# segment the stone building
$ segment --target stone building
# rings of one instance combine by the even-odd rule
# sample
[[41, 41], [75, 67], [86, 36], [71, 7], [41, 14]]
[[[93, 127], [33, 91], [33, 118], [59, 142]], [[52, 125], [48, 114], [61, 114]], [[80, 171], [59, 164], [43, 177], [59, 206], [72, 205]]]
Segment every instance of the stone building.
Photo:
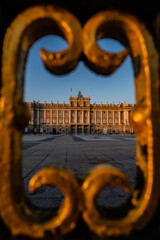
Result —
[[28, 125], [25, 129], [25, 133], [32, 133], [65, 134], [109, 134], [116, 133], [116, 134], [124, 132], [125, 133], [133, 133], [133, 130], [130, 125], [129, 120], [130, 113], [134, 110], [136, 104], [128, 104], [124, 103], [114, 104], [115, 103], [109, 104], [95, 104], [97, 103], [91, 104], [90, 101], [90, 97], [83, 97], [80, 91], [76, 97], [69, 97], [69, 104], [64, 103], [53, 103], [51, 100], [51, 103], [43, 103], [32, 101], [34, 102], [28, 102], [28, 107], [31, 112], [31, 119]]

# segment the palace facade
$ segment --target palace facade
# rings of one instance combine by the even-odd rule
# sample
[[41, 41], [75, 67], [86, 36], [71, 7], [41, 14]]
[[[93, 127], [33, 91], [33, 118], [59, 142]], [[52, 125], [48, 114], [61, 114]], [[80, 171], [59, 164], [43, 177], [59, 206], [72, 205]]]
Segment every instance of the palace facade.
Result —
[[35, 133], [62, 134], [98, 134], [127, 133], [133, 133], [133, 130], [130, 125], [129, 119], [130, 113], [135, 109], [135, 104], [128, 104], [124, 103], [114, 104], [115, 103], [110, 104], [106, 103], [107, 104], [95, 104], [97, 103], [91, 104], [90, 101], [90, 97], [83, 97], [80, 91], [76, 97], [69, 97], [69, 104], [64, 103], [53, 103], [51, 100], [51, 103], [42, 103], [33, 101], [27, 103], [29, 109], [31, 113], [31, 119], [28, 125], [25, 129], [25, 133]]

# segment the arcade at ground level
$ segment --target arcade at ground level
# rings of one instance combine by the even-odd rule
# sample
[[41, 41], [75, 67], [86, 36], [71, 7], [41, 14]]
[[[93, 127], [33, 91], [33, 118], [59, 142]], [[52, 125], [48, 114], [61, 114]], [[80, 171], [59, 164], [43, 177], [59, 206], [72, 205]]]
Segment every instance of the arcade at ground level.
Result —
[[24, 134], [31, 133], [38, 134], [36, 133], [45, 134], [50, 134], [57, 135], [61, 134], [66, 135], [89, 135], [100, 134], [98, 135], [117, 134], [133, 134], [134, 132], [132, 128], [130, 128], [130, 126], [125, 125], [117, 126], [119, 125], [105, 127], [97, 126], [83, 125], [79, 125], [61, 126], [55, 126], [45, 125], [47, 126], [39, 125], [36, 126], [30, 125], [24, 129]]

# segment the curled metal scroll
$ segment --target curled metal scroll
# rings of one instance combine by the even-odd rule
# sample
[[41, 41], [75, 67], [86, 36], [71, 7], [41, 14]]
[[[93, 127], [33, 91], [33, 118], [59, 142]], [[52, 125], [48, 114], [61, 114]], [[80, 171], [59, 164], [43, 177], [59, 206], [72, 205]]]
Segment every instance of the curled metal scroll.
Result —
[[[127, 48], [132, 58], [135, 74], [136, 102], [137, 106], [130, 120], [136, 132], [137, 138], [137, 170], [137, 179], [140, 177], [139, 172], [143, 179], [143, 187], [136, 185], [133, 191], [131, 200], [132, 208], [128, 211], [127, 215], [119, 220], [114, 221], [110, 221], [103, 219], [101, 226], [96, 219], [88, 220], [89, 227], [100, 236], [111, 236], [128, 234], [133, 230], [142, 229], [151, 219], [156, 209], [160, 195], [159, 186], [160, 167], [159, 140], [156, 132], [159, 131], [159, 127], [160, 123], [159, 118], [159, 93], [158, 88], [159, 84], [158, 71], [158, 55], [155, 49], [152, 38], [145, 26], [134, 17], [130, 15], [121, 13], [117, 11], [105, 11], [97, 14], [91, 18], [84, 28], [85, 41], [87, 38], [87, 32], [89, 32], [90, 40], [89, 44], [95, 46], [95, 51], [96, 53], [95, 36], [97, 33], [97, 37], [106, 36], [112, 37], [123, 43]], [[90, 51], [87, 52], [87, 45], [84, 44], [84, 52], [92, 65], [92, 55], [90, 55]], [[100, 66], [99, 62], [95, 61], [95, 67], [97, 70]], [[98, 50], [95, 55], [99, 53]], [[95, 26], [96, 30], [92, 27]]]
[[54, 234], [57, 231], [62, 234], [64, 234], [74, 229], [75, 227], [76, 221], [80, 211], [80, 205], [78, 204], [81, 194], [79, 186], [74, 174], [70, 169], [60, 167], [56, 166], [53, 167], [45, 168], [41, 170], [33, 176], [29, 183], [29, 192], [32, 193], [37, 189], [42, 186], [49, 185], [58, 187], [64, 194], [64, 201], [62, 205], [60, 207], [56, 216], [52, 219], [43, 223], [43, 229], [52, 231]]
[[[159, 133], [159, 126], [158, 57], [153, 42], [152, 38], [145, 26], [132, 16], [114, 11], [107, 11], [101, 12], [92, 17], [86, 24], [83, 31], [78, 21], [74, 16], [63, 9], [48, 5], [49, 6], [39, 6], [30, 8], [18, 15], [8, 29], [4, 40], [2, 64], [2, 87], [0, 105], [0, 130], [1, 138], [0, 149], [1, 153], [0, 166], [0, 213], [3, 220], [11, 231], [13, 235], [21, 234], [37, 238], [44, 236], [46, 231], [50, 231], [55, 234], [59, 231], [62, 235], [70, 231], [75, 227], [78, 214], [81, 210], [84, 219], [88, 225], [90, 229], [100, 236], [111, 236], [126, 235], [135, 229], [142, 229], [150, 220], [155, 212], [160, 195], [159, 178], [160, 174]], [[85, 56], [87, 65], [92, 69], [101, 74], [110, 74], [118, 68], [128, 54], [131, 54], [135, 72], [135, 77], [136, 97], [137, 107], [132, 115], [131, 120], [137, 135], [137, 167], [144, 181], [143, 187], [136, 185], [132, 193], [131, 201], [132, 207], [120, 220], [110, 220], [101, 216], [94, 204], [95, 196], [106, 186], [111, 185], [117, 185], [129, 191], [129, 184], [126, 176], [119, 171], [106, 166], [99, 167], [86, 178], [80, 187], [74, 175], [71, 171], [56, 167], [49, 169], [45, 169], [35, 175], [30, 183], [30, 189], [31, 191], [45, 184], [54, 184], [65, 192], [65, 199], [64, 204], [60, 207], [60, 211], [56, 217], [50, 215], [50, 213], [32, 208], [27, 202], [22, 183], [21, 162], [21, 132], [29, 118], [29, 114], [23, 102], [23, 88], [25, 63], [29, 49], [34, 42], [40, 37], [51, 33], [63, 36], [68, 41], [68, 48], [60, 53], [52, 53], [42, 50], [41, 55], [47, 69], [53, 73], [60, 74], [66, 73], [74, 69], [77, 64], [82, 50]], [[97, 48], [96, 40], [105, 36], [115, 38], [124, 44], [127, 49], [118, 54], [109, 54]], [[88, 200], [92, 201], [93, 212], [96, 214], [92, 217]], [[66, 181], [68, 188], [64, 188], [64, 181]], [[91, 183], [95, 183], [96, 187], [94, 190]], [[90, 47], [93, 46], [93, 55]]]
[[[53, 72], [59, 73], [65, 73], [72, 70], [78, 62], [78, 58], [82, 48], [81, 39], [81, 27], [79, 21], [70, 13], [63, 9], [49, 5], [45, 6], [41, 6], [31, 7], [18, 15], [8, 28], [5, 37], [3, 47], [2, 72], [2, 92], [0, 115], [1, 116], [0, 129], [1, 134], [0, 141], [1, 154], [0, 165], [0, 213], [5, 223], [9, 228], [13, 235], [21, 234], [33, 237], [43, 237], [46, 231], [56, 232], [57, 231], [62, 234], [66, 233], [75, 227], [75, 215], [74, 211], [79, 212], [78, 208], [73, 210], [70, 216], [70, 221], [68, 221], [67, 213], [65, 213], [66, 209], [56, 219], [51, 217], [49, 212], [39, 209], [37, 210], [28, 204], [23, 188], [23, 184], [21, 166], [22, 165], [21, 140], [22, 130], [27, 123], [29, 118], [29, 112], [23, 102], [23, 96], [24, 74], [25, 64], [28, 52], [33, 43], [42, 36], [50, 34], [55, 34], [63, 36], [67, 40], [68, 44], [67, 49], [54, 55], [58, 56], [57, 61], [50, 62], [45, 60], [44, 51], [41, 53], [44, 57], [44, 61], [50, 64], [48, 68]], [[67, 183], [71, 182], [75, 182], [71, 188], [68, 188], [68, 198], [72, 188], [77, 182], [67, 175], [68, 180]], [[66, 174], [64, 170], [59, 170], [61, 178], [65, 178]], [[75, 197], [78, 190], [72, 195]], [[47, 215], [49, 220], [45, 221]]]
[[108, 28], [105, 23], [107, 22], [107, 17], [106, 17], [102, 14], [98, 14], [94, 17], [90, 18], [84, 26], [83, 31], [83, 50], [86, 57], [85, 60], [86, 65], [95, 72], [99, 74], [108, 75], [112, 73], [119, 68], [128, 55], [128, 50], [127, 48], [122, 51], [123, 52], [117, 53], [110, 53], [103, 50], [99, 47], [97, 42], [98, 40], [99, 39], [107, 37], [111, 37], [112, 32], [107, 30], [109, 29]]
[[[82, 190], [84, 194], [84, 202], [83, 217], [91, 229], [91, 230], [95, 232], [100, 236], [119, 235], [117, 226], [116, 225], [113, 220], [112, 220], [102, 217], [96, 206], [96, 199], [99, 193], [106, 187], [110, 186], [119, 187], [123, 189], [127, 192], [131, 192], [130, 185], [129, 181], [125, 174], [123, 173], [119, 170], [109, 165], [105, 164], [95, 166], [92, 170], [91, 168], [90, 173], [85, 180], [82, 186]], [[111, 222], [115, 225], [111, 227]], [[125, 234], [126, 232], [126, 228], [124, 232]], [[119, 226], [120, 228], [120, 223]]]

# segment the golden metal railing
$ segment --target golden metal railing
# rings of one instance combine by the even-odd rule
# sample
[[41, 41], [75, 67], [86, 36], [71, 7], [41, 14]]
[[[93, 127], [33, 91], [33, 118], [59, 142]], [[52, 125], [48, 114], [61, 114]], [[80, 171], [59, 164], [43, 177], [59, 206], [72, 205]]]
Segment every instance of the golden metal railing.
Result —
[[[159, 205], [160, 189], [160, 168], [159, 107], [159, 65], [158, 54], [152, 36], [143, 23], [133, 16], [116, 10], [109, 10], [100, 12], [90, 18], [82, 28], [78, 19], [66, 10], [52, 5], [41, 5], [29, 8], [17, 15], [8, 28], [6, 32], [3, 44], [2, 61], [2, 84], [0, 106], [0, 215], [4, 223], [13, 236], [22, 235], [34, 238], [44, 238], [47, 231], [51, 232], [54, 236], [62, 236], [72, 231], [76, 226], [78, 217], [82, 213], [83, 220], [96, 236], [103, 237], [130, 236], [136, 230], [142, 231], [152, 220], [155, 215]], [[122, 172], [108, 165], [99, 165], [93, 168], [82, 184], [79, 184], [75, 175], [70, 169], [55, 166], [41, 170], [31, 180], [29, 184], [29, 190], [32, 194], [36, 189], [44, 185], [55, 185], [65, 193], [65, 199], [56, 216], [50, 212], [35, 208], [28, 203], [23, 189], [21, 168], [22, 164], [21, 139], [22, 131], [29, 119], [29, 113], [23, 101], [24, 70], [28, 52], [33, 43], [38, 39], [46, 34], [58, 34], [67, 40], [69, 46], [66, 50], [56, 53], [52, 53], [42, 49], [41, 57], [46, 68], [54, 74], [63, 74], [72, 71], [77, 65], [82, 53], [85, 62], [89, 68], [98, 73], [106, 75], [114, 72], [128, 55], [132, 57], [135, 75], [136, 103], [137, 107], [131, 117], [131, 121], [137, 135], [137, 179], [143, 178], [143, 185], [136, 184], [132, 193], [128, 179]], [[101, 215], [95, 204], [95, 200], [100, 191], [107, 186], [118, 186], [131, 193], [130, 204], [126, 215], [115, 220]], [[111, 37], [121, 42], [126, 46], [125, 50], [118, 54], [104, 52], [97, 44], [97, 40], [104, 37]]]

